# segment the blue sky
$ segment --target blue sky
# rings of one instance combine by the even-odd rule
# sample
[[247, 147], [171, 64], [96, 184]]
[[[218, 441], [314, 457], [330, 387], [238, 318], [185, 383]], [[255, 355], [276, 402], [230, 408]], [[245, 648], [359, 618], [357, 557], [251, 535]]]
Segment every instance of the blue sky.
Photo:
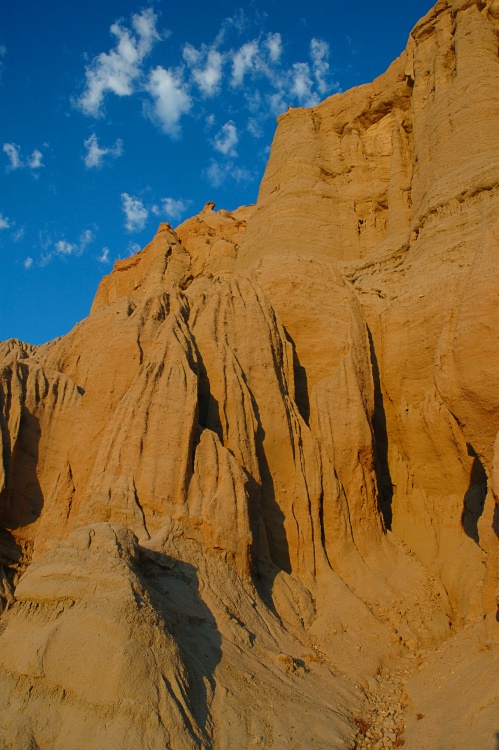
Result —
[[37, 344], [66, 333], [87, 314], [101, 276], [111, 271], [113, 262], [137, 251], [153, 237], [161, 220], [175, 225], [198, 212], [209, 199], [227, 210], [255, 201], [274, 132], [276, 117], [289, 106], [310, 106], [330, 95], [379, 76], [403, 49], [412, 26], [432, 6], [431, 0], [359, 2], [304, 3], [293, 0], [256, 0], [239, 5], [224, 0], [171, 2], [156, 0], [143, 5], [129, 0], [46, 0], [29, 0], [18, 3], [3, 3], [0, 12], [0, 295], [0, 340], [15, 337]]

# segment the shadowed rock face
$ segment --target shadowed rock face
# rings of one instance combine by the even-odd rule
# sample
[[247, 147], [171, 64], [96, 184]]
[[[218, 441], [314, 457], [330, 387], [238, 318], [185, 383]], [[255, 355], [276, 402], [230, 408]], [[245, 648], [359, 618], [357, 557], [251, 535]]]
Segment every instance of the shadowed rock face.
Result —
[[[332, 97], [313, 109], [294, 109], [281, 117], [256, 206], [217, 212], [212, 204], [174, 230], [164, 223], [145, 250], [117, 264], [99, 286], [90, 316], [62, 338], [38, 348], [13, 340], [0, 344], [0, 597], [4, 607], [0, 645], [0, 737], [5, 747], [67, 750], [158, 748], [353, 747], [359, 736], [362, 689], [372, 690], [387, 663], [446, 640], [452, 629], [485, 618], [486, 646], [496, 658], [499, 383], [497, 286], [499, 247], [499, 3], [441, 0], [411, 33], [406, 52], [375, 82]], [[489, 747], [486, 720], [461, 726], [457, 715], [447, 733], [455, 748]], [[470, 673], [479, 676], [482, 662], [466, 645]], [[407, 747], [417, 749], [418, 724], [408, 722]], [[414, 700], [430, 691], [423, 674], [414, 684]], [[487, 679], [486, 705], [495, 705], [494, 680]], [[448, 685], [447, 693], [456, 701], [460, 685]]]

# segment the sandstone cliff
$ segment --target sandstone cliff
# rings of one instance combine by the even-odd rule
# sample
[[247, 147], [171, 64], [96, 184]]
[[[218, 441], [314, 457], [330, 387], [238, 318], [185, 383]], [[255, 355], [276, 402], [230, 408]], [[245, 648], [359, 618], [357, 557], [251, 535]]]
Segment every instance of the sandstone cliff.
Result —
[[499, 698], [497, 600], [499, 473], [499, 315], [496, 284], [499, 263], [499, 0], [441, 0], [412, 32], [405, 53], [375, 82], [333, 97], [312, 109], [293, 109], [281, 117], [256, 206], [217, 212], [213, 204], [175, 229], [164, 223], [145, 250], [121, 262], [101, 281], [90, 315], [66, 336], [38, 348], [13, 340], [0, 343], [0, 519], [1, 527], [0, 744], [18, 750], [79, 750], [286, 747], [334, 748], [389, 747], [495, 750]]

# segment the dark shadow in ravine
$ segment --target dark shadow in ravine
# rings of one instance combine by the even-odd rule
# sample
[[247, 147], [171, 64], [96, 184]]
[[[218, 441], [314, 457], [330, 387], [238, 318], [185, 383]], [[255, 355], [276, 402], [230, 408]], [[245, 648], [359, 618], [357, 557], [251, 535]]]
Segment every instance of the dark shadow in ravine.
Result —
[[275, 497], [274, 483], [265, 452], [264, 442], [265, 434], [261, 421], [258, 406], [252, 395], [252, 405], [258, 424], [255, 439], [256, 449], [261, 479], [260, 498], [260, 511], [266, 533], [271, 561], [278, 569], [291, 574], [291, 565], [288, 542], [284, 523], [285, 517]]
[[[9, 459], [5, 461], [6, 467], [6, 486], [0, 497], [0, 527], [8, 529], [16, 529], [31, 524], [39, 518], [44, 502], [43, 496], [37, 475], [38, 454], [41, 430], [38, 418], [29, 412], [27, 408], [23, 405], [21, 413], [19, 432]], [[10, 437], [8, 453], [10, 453]]]
[[295, 395], [295, 400], [299, 413], [305, 422], [309, 427], [310, 415], [310, 406], [308, 390], [308, 382], [306, 370], [301, 364], [297, 353], [295, 343], [287, 330], [285, 330], [286, 337], [291, 344], [293, 349], [293, 364]]
[[372, 422], [374, 437], [375, 466], [378, 488], [378, 510], [382, 515], [387, 529], [391, 531], [392, 523], [392, 511], [393, 487], [388, 460], [388, 438], [385, 408], [380, 378], [380, 373], [372, 335], [368, 326], [367, 328], [368, 337], [370, 346], [370, 354], [374, 387], [374, 410]]
[[[291, 566], [287, 538], [284, 526], [284, 515], [276, 500], [273, 480], [268, 463], [264, 446], [265, 432], [263, 428], [258, 405], [251, 391], [243, 372], [241, 374], [250, 395], [253, 412], [258, 425], [255, 436], [255, 445], [260, 472], [261, 486], [255, 481], [250, 483], [250, 517], [253, 535], [257, 537], [261, 536], [261, 528], [259, 522], [260, 515], [267, 534], [268, 547], [273, 564], [287, 573], [291, 573]], [[199, 424], [204, 429], [210, 429], [218, 435], [220, 441], [224, 446], [224, 439], [218, 402], [211, 392], [209, 377], [201, 357], [198, 352], [200, 364], [198, 387], [199, 411]], [[254, 546], [255, 550], [262, 547], [257, 542]]]
[[210, 699], [206, 685], [210, 685], [210, 692], [215, 693], [215, 670], [222, 657], [222, 639], [217, 627], [215, 617], [200, 596], [197, 569], [192, 565], [164, 554], [140, 547], [139, 574], [140, 581], [149, 594], [153, 605], [164, 621], [168, 633], [172, 635], [180, 650], [181, 656], [189, 678], [189, 702], [192, 713], [198, 725], [207, 734], [203, 739], [203, 747], [211, 747], [209, 736]]
[[480, 541], [478, 527], [478, 522], [483, 512], [487, 493], [487, 477], [483, 466], [473, 448], [468, 444], [468, 454], [474, 458], [470, 475], [469, 485], [464, 497], [463, 508], [461, 519], [462, 527], [467, 536], [474, 540], [478, 545]]
[[[260, 475], [260, 482], [248, 474], [249, 517], [253, 540], [251, 553], [252, 576], [255, 587], [265, 604], [275, 613], [272, 597], [273, 582], [280, 570], [291, 574], [291, 565], [288, 542], [284, 522], [284, 515], [275, 497], [274, 483], [265, 452], [264, 442], [265, 434], [258, 406], [243, 372], [241, 374], [251, 399], [251, 403], [257, 426], [255, 437], [255, 445]], [[223, 446], [224, 440], [219, 403], [212, 393], [209, 376], [198, 349], [199, 366], [198, 389], [198, 400], [199, 404], [198, 419], [201, 428], [211, 430], [217, 434]], [[309, 411], [307, 394], [307, 405], [304, 411]]]
[[17, 439], [11, 440], [6, 420], [2, 419], [2, 437], [4, 449], [2, 458], [5, 472], [5, 486], [0, 495], [0, 563], [3, 567], [5, 579], [12, 589], [16, 575], [31, 561], [32, 546], [27, 539], [22, 545], [16, 542], [11, 530], [20, 529], [33, 523], [39, 518], [44, 504], [44, 499], [37, 475], [37, 467], [41, 432], [39, 420], [23, 405], [21, 409], [21, 417]]
[[208, 429], [217, 434], [223, 445], [223, 433], [218, 402], [213, 395], [211, 391], [210, 381], [205, 366], [198, 351], [199, 362], [198, 385], [198, 419], [200, 426], [204, 429]]
[[496, 750], [499, 750], [499, 732], [497, 732], [495, 736], [496, 740]]
[[[495, 505], [493, 518], [493, 522], [492, 527], [499, 541], [499, 505]], [[497, 602], [496, 621], [499, 622], [499, 599]], [[499, 588], [499, 581], [496, 581], [496, 583]], [[499, 569], [499, 563], [498, 565], [498, 571]], [[499, 746], [498, 749], [499, 750]]]

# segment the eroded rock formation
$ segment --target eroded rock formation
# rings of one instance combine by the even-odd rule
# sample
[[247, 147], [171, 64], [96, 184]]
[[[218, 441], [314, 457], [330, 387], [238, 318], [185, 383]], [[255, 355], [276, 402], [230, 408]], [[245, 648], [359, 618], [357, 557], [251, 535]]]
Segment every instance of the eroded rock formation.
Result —
[[[0, 344], [0, 510], [1, 532], [0, 741], [5, 747], [47, 750], [285, 747], [335, 748], [372, 747], [381, 735], [386, 747], [496, 749], [491, 707], [497, 706], [497, 553], [499, 486], [498, 329], [499, 213], [499, 0], [441, 0], [412, 32], [405, 53], [375, 82], [332, 97], [311, 110], [294, 109], [281, 117], [256, 206], [217, 212], [212, 204], [174, 230], [165, 223], [145, 250], [117, 264], [99, 286], [90, 315], [66, 336], [38, 348], [13, 340]], [[458, 661], [461, 648], [473, 680], [487, 679], [467, 715], [456, 709], [439, 735], [434, 675]], [[402, 708], [378, 731], [372, 706], [385, 674], [400, 661], [420, 664], [420, 675], [407, 685]], [[461, 682], [454, 679], [441, 694], [459, 702]], [[425, 673], [422, 656], [446, 640]], [[417, 718], [430, 711], [432, 724], [424, 726]]]

